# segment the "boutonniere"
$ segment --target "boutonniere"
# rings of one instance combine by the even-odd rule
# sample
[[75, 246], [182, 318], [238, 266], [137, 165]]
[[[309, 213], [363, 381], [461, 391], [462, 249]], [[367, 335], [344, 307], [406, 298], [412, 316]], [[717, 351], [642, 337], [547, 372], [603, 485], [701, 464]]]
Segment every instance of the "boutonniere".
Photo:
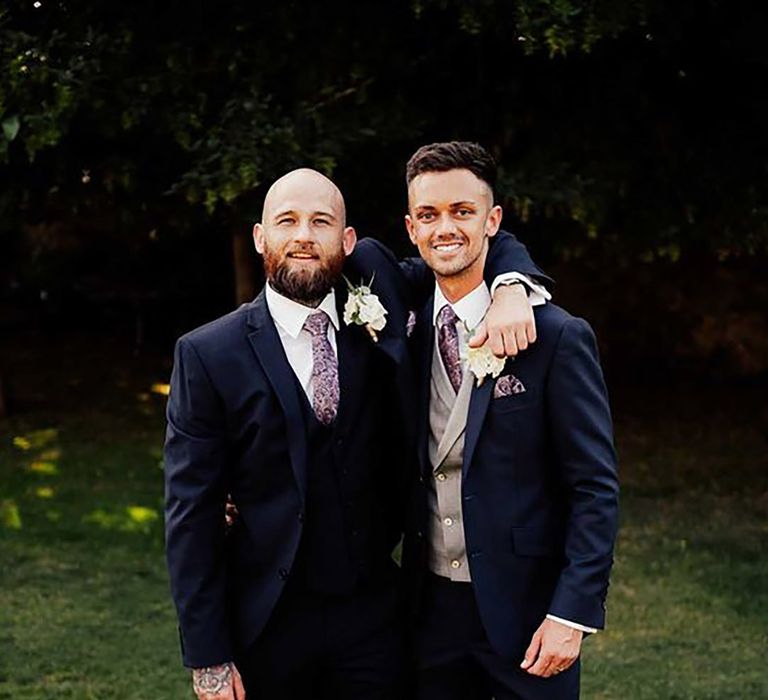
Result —
[[[507, 358], [499, 358], [494, 355], [488, 343], [484, 343], [481, 347], [474, 348], [467, 345], [467, 367], [476, 378], [476, 386], [480, 387], [489, 374], [495, 379], [499, 376], [503, 369]], [[468, 333], [468, 337], [472, 337], [475, 329], [470, 329], [465, 325]]]
[[363, 284], [355, 286], [344, 276], [348, 288], [348, 297], [344, 309], [343, 319], [346, 325], [363, 325], [375, 343], [378, 341], [377, 331], [381, 331], [385, 327], [387, 311], [376, 295], [371, 292], [374, 276], [368, 285]]

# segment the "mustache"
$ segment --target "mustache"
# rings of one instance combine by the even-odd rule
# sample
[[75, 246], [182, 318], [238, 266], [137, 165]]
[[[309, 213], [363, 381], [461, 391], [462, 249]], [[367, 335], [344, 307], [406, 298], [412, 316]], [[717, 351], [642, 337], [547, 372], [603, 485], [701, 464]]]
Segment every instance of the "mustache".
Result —
[[285, 255], [288, 256], [295, 254], [311, 255], [315, 257], [319, 257], [319, 253], [317, 251], [314, 243], [309, 242], [307, 243], [295, 243], [285, 250]]

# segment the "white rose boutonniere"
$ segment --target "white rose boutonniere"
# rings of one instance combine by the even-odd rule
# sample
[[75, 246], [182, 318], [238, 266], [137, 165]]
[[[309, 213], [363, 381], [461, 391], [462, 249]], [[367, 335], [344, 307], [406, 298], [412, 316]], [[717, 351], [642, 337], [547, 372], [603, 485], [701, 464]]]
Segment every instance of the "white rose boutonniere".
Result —
[[371, 290], [373, 280], [367, 285], [362, 284], [358, 286], [353, 286], [345, 276], [348, 287], [349, 295], [344, 308], [343, 321], [348, 325], [363, 325], [375, 343], [378, 341], [377, 331], [381, 331], [385, 327], [387, 311], [380, 301], [377, 295], [373, 294]]
[[[486, 343], [477, 348], [467, 346], [466, 350], [467, 366], [477, 380], [476, 386], [480, 387], [488, 375], [497, 378], [503, 370], [507, 358], [499, 358], [494, 355], [489, 345]], [[470, 337], [474, 334], [474, 330], [467, 329]]]

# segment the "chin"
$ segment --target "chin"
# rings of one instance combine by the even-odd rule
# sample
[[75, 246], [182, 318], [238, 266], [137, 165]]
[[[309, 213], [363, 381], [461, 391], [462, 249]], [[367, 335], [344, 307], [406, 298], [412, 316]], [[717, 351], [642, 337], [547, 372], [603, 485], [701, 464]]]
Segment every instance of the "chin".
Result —
[[427, 263], [435, 273], [445, 277], [450, 277], [464, 272], [468, 266], [465, 260], [458, 260], [444, 261], [440, 260], [434, 261], [434, 260]]

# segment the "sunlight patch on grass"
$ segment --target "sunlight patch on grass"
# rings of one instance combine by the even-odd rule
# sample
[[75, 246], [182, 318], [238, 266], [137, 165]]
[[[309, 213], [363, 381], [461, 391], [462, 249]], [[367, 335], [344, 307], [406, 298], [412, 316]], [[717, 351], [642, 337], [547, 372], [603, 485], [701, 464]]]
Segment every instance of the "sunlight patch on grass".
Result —
[[7, 529], [20, 530], [22, 527], [22, 522], [19, 509], [15, 501], [8, 499], [0, 502], [0, 523]]
[[48, 486], [42, 486], [35, 489], [35, 495], [39, 498], [44, 499], [48, 499], [53, 498], [55, 492], [53, 488]]
[[170, 392], [170, 385], [165, 383], [154, 383], [151, 388], [152, 393], [159, 394], [159, 395], [168, 396]]
[[28, 469], [33, 472], [44, 475], [54, 475], [58, 474], [58, 467], [54, 462], [41, 460], [36, 460], [29, 465]]
[[104, 509], [98, 509], [94, 510], [83, 517], [83, 522], [95, 524], [104, 529], [147, 534], [151, 531], [153, 524], [159, 521], [159, 514], [157, 510], [148, 507], [131, 505], [123, 509], [111, 511]]
[[158, 512], [154, 509], [141, 506], [129, 506], [126, 510], [129, 516], [134, 522], [142, 524], [142, 523], [155, 522], [159, 517]]
[[32, 431], [24, 435], [20, 435], [13, 438], [13, 445], [24, 451], [32, 449], [41, 449], [57, 439], [59, 431], [54, 428], [47, 428], [38, 430]]

